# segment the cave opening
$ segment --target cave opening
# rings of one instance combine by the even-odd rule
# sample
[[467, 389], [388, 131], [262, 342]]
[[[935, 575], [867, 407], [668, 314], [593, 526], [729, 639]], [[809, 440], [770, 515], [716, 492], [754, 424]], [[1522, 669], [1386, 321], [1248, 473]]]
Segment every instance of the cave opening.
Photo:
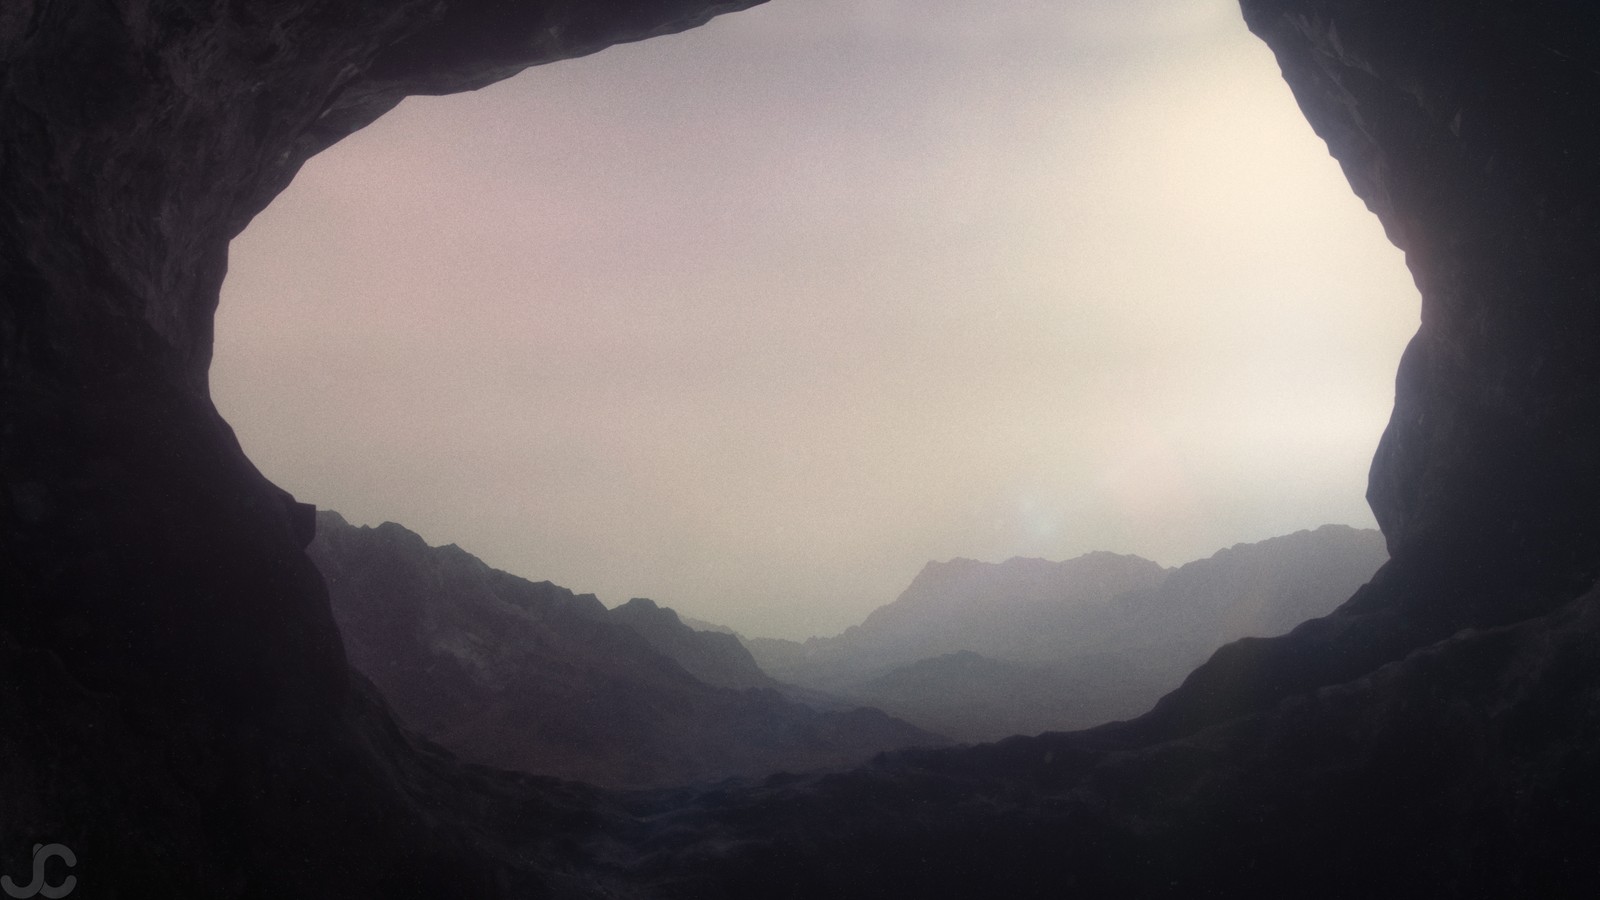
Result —
[[1012, 18], [894, 4], [768, 4], [687, 32], [535, 69], [471, 95], [414, 99], [314, 159], [233, 246], [211, 374], [215, 401], [266, 475], [306, 500], [373, 524], [391, 519], [515, 573], [596, 592], [610, 604], [643, 595], [750, 633], [802, 637], [835, 632], [896, 593], [928, 558], [1049, 556], [1115, 549], [1176, 565], [1228, 545], [1334, 521], [1366, 526], [1365, 469], [1392, 402], [1394, 364], [1416, 324], [1416, 293], [1403, 264], [1295, 106], [1267, 48], [1246, 31], [1234, 2], [1153, 3], [1064, 11], [1019, 3]]
[[[668, 790], [614, 792], [525, 774], [553, 770], [433, 748], [353, 652], [308, 517], [253, 467], [204, 393], [212, 311], [231, 233], [314, 151], [407, 92], [461, 90], [518, 65], [695, 24], [724, 5], [678, 0], [656, 6], [449, 3], [354, 11], [320, 4], [47, 6], [0, 20], [8, 128], [0, 270], [5, 286], [4, 574], [4, 781], [14, 814], [0, 822], [0, 871], [41, 874], [39, 847], [71, 848], [83, 887], [156, 883], [184, 896], [468, 897], [606, 894], [892, 896], [1200, 893], [1278, 896], [1292, 883], [1321, 896], [1578, 894], [1599, 822], [1573, 798], [1592, 794], [1597, 631], [1595, 263], [1595, 30], [1577, 4], [1245, 3], [1354, 188], [1408, 252], [1425, 319], [1398, 369], [1396, 409], [1373, 463], [1372, 495], [1394, 557], [1336, 611], [1275, 638], [1225, 643], [1146, 714], [963, 748], [906, 744], [849, 762], [742, 767], [736, 783], [661, 770], [736, 746], [758, 693], [704, 683], [595, 601], [493, 572], [457, 548], [409, 545], [489, 588], [472, 610], [388, 555], [371, 567], [382, 634], [470, 665], [499, 645], [534, 663], [522, 685], [561, 688], [612, 739], [627, 713], [685, 739], [672, 746], [620, 739]], [[757, 80], [712, 58], [694, 92], [652, 66], [620, 70], [621, 129], [594, 125], [603, 95], [542, 109], [537, 130], [591, 130], [573, 170], [538, 165], [533, 193], [497, 176], [476, 194], [442, 180], [444, 161], [495, 174], [465, 151], [517, 117], [441, 119], [458, 139], [430, 157], [384, 131], [428, 106], [419, 100], [378, 126], [390, 153], [337, 165], [362, 136], [318, 161], [242, 241], [222, 323], [217, 398], [263, 470], [307, 499], [369, 521], [394, 517], [482, 551], [478, 538], [417, 522], [401, 503], [484, 521], [493, 502], [560, 511], [562, 483], [511, 470], [485, 485], [474, 447], [506, 459], [563, 462], [543, 444], [599, 402], [616, 444], [579, 437], [568, 482], [618, 481], [621, 513], [650, 526], [652, 487], [693, 511], [701, 485], [601, 471], [605, 450], [691, 438], [714, 473], [764, 447], [786, 448], [809, 484], [841, 469], [817, 451], [842, 423], [778, 401], [806, 384], [800, 362], [835, 375], [808, 388], [824, 412], [847, 409], [953, 468], [972, 434], [1009, 449], [992, 400], [1051, 385], [1019, 418], [1091, 436], [1096, 421], [1068, 401], [1072, 363], [1125, 362], [1104, 378], [1116, 413], [1172, 429], [1133, 387], [1164, 373], [1196, 396], [1222, 397], [1202, 360], [1243, 360], [1236, 386], [1278, 388], [1288, 402], [1235, 420], [1208, 403], [1195, 418], [1267, 451], [1230, 457], [1289, 502], [1304, 455], [1272, 429], [1332, 419], [1300, 382], [1334, 371], [1273, 310], [1308, 308], [1319, 339], [1344, 332], [1278, 271], [1254, 310], [1200, 281], [1232, 246], [1299, 271], [1280, 243], [1318, 202], [1308, 182], [1274, 180], [1240, 148], [1274, 145], [1267, 120], [1239, 116], [1220, 132], [1249, 138], [1208, 156], [1200, 127], [1231, 120], [1201, 103], [1131, 104], [1174, 129], [1165, 141], [1120, 120], [1106, 156], [1137, 177], [1093, 182], [1110, 202], [1092, 204], [1006, 154], [977, 169], [873, 161], [782, 94], [778, 124], [752, 128], [701, 101]], [[858, 119], [877, 141], [923, 135], [896, 114], [969, 144], [1040, 147], [1062, 182], [1092, 171], [1037, 111], [1084, 124], [1087, 89], [1050, 91], [1008, 69], [992, 78], [1041, 102], [1009, 115], [998, 99], [940, 118], [867, 103]], [[930, 414], [943, 431], [915, 432], [903, 403], [865, 411], [842, 383], [864, 348], [941, 324], [962, 342], [903, 346], [904, 374], [951, 375], [974, 415]], [[708, 198], [798, 208], [850, 195], [889, 204], [879, 215], [809, 215], [811, 244], [733, 205], [721, 229], [644, 215], [654, 165], [709, 173], [662, 205], [701, 208]], [[1155, 162], [1168, 145], [1224, 200], [1248, 193], [1210, 179], [1225, 159], [1280, 205], [1253, 239], [1204, 202], [1197, 231], [1134, 200], [1197, 181]], [[853, 4], [898, 41], [859, 51], [871, 60], [901, 48], [898, 89], [921, 86], [919, 60], [963, 89], [984, 79], [927, 48], [983, 45], [950, 21], [910, 41], [890, 0]], [[586, 765], [596, 754], [523, 705], [486, 716], [433, 668], [396, 665], [503, 750], [511, 723], [537, 728]], [[281, 304], [249, 303], [250, 245], [276, 229], [347, 279], [319, 290], [284, 264], [257, 270]], [[1097, 320], [1155, 296], [1131, 336], [1198, 336], [1204, 356], [1074, 344]], [[933, 215], [971, 171], [1017, 175], [1049, 208], [1013, 219], [1002, 180], [980, 180], [991, 218]], [[1039, 255], [1076, 275], [1095, 257], [1115, 260], [1106, 306], [1076, 281], [1011, 293]], [[1183, 30], [1145, 38], [1197, 100], [1240, 99], [1179, 49]], [[1010, 549], [1056, 520], [1038, 484], [1005, 483]], [[749, 535], [820, 553], [796, 508], [761, 501]], [[583, 617], [591, 641], [493, 630], [547, 608]], [[744, 183], [716, 146], [774, 128], [783, 138]], [[414, 610], [482, 615], [477, 642], [394, 614], [408, 585]], [[604, 151], [674, 132], [697, 167], [677, 168], [668, 147], [607, 171]], [[816, 73], [828, 108], [870, 91], [838, 52]], [[999, 346], [1000, 324], [1021, 320], [1048, 363], [1020, 382], [999, 377], [1035, 357]], [[638, 677], [594, 694], [569, 662], [613, 663], [627, 646]], [[765, 721], [834, 733], [827, 711], [769, 695]], [[375, 514], [317, 487], [363, 476], [389, 488]], [[579, 286], [559, 280], [559, 238], [601, 254]], [[401, 256], [359, 268], [330, 237], [372, 236]], [[1030, 39], [1067, 46], [1038, 20], [1000, 29], [1010, 65]], [[731, 251], [769, 239], [793, 263], [786, 279]], [[1046, 432], [1027, 430], [1054, 472], [1091, 471]], [[1009, 251], [965, 282], [962, 235]], [[757, 395], [692, 417], [695, 391], [732, 385]], [[552, 240], [522, 241], [523, 222], [492, 217], [496, 203], [538, 212]], [[913, 251], [884, 237], [932, 221], [952, 240]], [[1183, 303], [1135, 285], [1176, 258]], [[431, 456], [373, 425], [399, 422], [449, 443]], [[643, 260], [657, 277], [618, 297], [604, 278]], [[794, 419], [801, 441], [768, 441], [751, 409]], [[1156, 497], [1169, 487], [1125, 440], [1121, 460]], [[812, 59], [828, 41], [791, 27], [752, 56], [795, 43]], [[1346, 313], [1357, 295], [1348, 270], [1318, 283]], [[310, 228], [295, 210], [304, 200], [354, 213]], [[690, 343], [714, 324], [754, 333], [750, 343]], [[926, 490], [931, 476], [903, 451], [891, 472]], [[956, 363], [965, 352], [995, 381], [987, 396]], [[820, 175], [786, 198], [771, 183], [795, 170]], [[468, 428], [477, 416], [522, 427], [511, 439]], [[752, 377], [732, 379], [725, 351], [750, 350]], [[408, 244], [398, 226], [442, 219], [444, 227]], [[673, 286], [675, 265], [730, 278]], [[858, 288], [830, 305], [815, 272]], [[240, 340], [281, 349], [243, 365]], [[501, 300], [473, 277], [485, 271], [511, 286]], [[520, 254], [538, 263], [521, 273], [492, 264]], [[1364, 235], [1378, 232], [1331, 180]], [[464, 114], [494, 91], [436, 107]], [[512, 607], [499, 588], [551, 601]], [[1288, 360], [1276, 370], [1250, 351], [1265, 346]], [[980, 140], [985, 115], [1015, 124]], [[1124, 218], [1143, 229], [1124, 240], [1109, 227]], [[902, 387], [873, 368], [872, 392]], [[525, 569], [592, 587], [534, 561]], [[744, 305], [713, 304], [718, 283]], [[641, 395], [659, 420], [628, 411]], [[342, 530], [386, 539], [400, 528]], [[701, 710], [698, 724], [657, 713]], [[606, 187], [637, 203], [607, 207]], [[1117, 9], [1177, 10], [1155, 0]]]

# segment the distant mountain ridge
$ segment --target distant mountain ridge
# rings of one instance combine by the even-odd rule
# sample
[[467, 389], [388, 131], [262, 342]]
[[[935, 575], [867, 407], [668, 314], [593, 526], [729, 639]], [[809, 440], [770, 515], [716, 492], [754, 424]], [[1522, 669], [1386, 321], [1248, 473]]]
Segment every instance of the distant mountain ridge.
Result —
[[653, 603], [636, 601], [624, 609], [608, 611], [594, 596], [496, 571], [456, 546], [430, 547], [421, 537], [392, 522], [373, 528], [352, 526], [335, 512], [318, 512], [316, 538], [307, 551], [322, 571], [351, 664], [375, 683], [404, 722], [464, 758], [485, 764], [621, 787], [649, 787], [853, 765], [887, 749], [948, 743], [944, 739], [869, 708], [820, 711], [781, 696], [733, 637], [693, 631]]
[[1120, 594], [1161, 584], [1168, 572], [1156, 563], [1135, 556], [1097, 552], [1060, 562], [1018, 557], [1000, 564], [960, 558], [927, 564], [895, 601], [873, 610], [860, 625], [852, 626], [837, 636], [812, 638], [802, 643], [771, 638], [745, 640], [760, 665], [777, 679], [820, 690], [832, 691], [919, 660], [966, 651], [1001, 659], [1017, 657], [1014, 649], [1039, 624], [1037, 620], [1076, 616], [1102, 607]]
[[694, 630], [732, 635], [737, 635], [736, 629], [726, 626], [679, 613], [680, 619], [685, 625]]
[[759, 638], [744, 641], [762, 668], [780, 680], [876, 706], [912, 722], [962, 740], [991, 740], [1011, 734], [1080, 728], [1141, 713], [1221, 645], [1242, 637], [1280, 635], [1305, 620], [1327, 614], [1350, 596], [1388, 557], [1379, 532], [1332, 525], [1249, 544], [1239, 544], [1170, 571], [1138, 557], [1097, 552], [1060, 563], [1020, 558], [992, 564], [963, 559], [928, 564], [901, 595], [840, 635], [803, 642]]
[[674, 610], [660, 606], [648, 598], [633, 598], [629, 602], [611, 610], [610, 617], [630, 627], [661, 653], [672, 659], [697, 678], [710, 685], [740, 690], [752, 688], [778, 689], [779, 683], [759, 667], [752, 655], [733, 633], [694, 629], [684, 622]]
[[1147, 703], [1147, 697], [1159, 696], [1166, 686], [1159, 675], [1118, 654], [1089, 654], [1050, 664], [993, 659], [968, 650], [915, 661], [846, 688], [841, 693], [860, 702], [864, 697], [880, 708], [895, 710], [896, 715], [965, 741], [989, 741], [1012, 735], [1084, 727], [1128, 716], [1127, 709]]
[[1154, 562], [1136, 556], [1097, 552], [1060, 562], [1018, 556], [999, 564], [958, 558], [945, 563], [929, 562], [897, 600], [871, 612], [860, 625], [847, 630], [841, 637], [862, 645], [916, 645], [919, 659], [938, 649], [947, 652], [981, 648], [964, 646], [975, 640], [1008, 642], [1017, 638], [1006, 630], [1010, 622], [1025, 623], [1039, 614], [1099, 608], [1124, 592], [1160, 585], [1169, 572]]

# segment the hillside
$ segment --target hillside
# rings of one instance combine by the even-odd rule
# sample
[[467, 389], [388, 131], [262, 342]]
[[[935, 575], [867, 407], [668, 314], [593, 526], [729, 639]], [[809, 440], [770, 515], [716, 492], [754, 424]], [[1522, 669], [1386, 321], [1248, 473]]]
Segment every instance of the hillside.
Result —
[[1012, 734], [1074, 729], [1141, 714], [1217, 648], [1237, 638], [1280, 635], [1302, 621], [1331, 612], [1388, 558], [1379, 532], [1332, 525], [1250, 544], [1240, 544], [1170, 571], [1137, 557], [1096, 553], [1058, 564], [1029, 558], [990, 564], [966, 560], [929, 564], [900, 597], [838, 636], [798, 642], [756, 638], [745, 642], [759, 663], [776, 678], [876, 707], [963, 741], [994, 740]]
[[[756, 670], [739, 677], [713, 654], [680, 640], [679, 651], [710, 679], [745, 683], [721, 686], [703, 681], [635, 629], [629, 620], [665, 619], [671, 610], [608, 612], [596, 598], [547, 583], [534, 583], [491, 568], [454, 545], [434, 549], [402, 526], [353, 527], [335, 513], [322, 511], [309, 553], [324, 574], [350, 663], [374, 682], [404, 722], [471, 762], [616, 786], [644, 787], [844, 766], [862, 761], [885, 749], [943, 744], [942, 739], [870, 709], [822, 712], [784, 698]], [[669, 629], [649, 629], [659, 642]]]

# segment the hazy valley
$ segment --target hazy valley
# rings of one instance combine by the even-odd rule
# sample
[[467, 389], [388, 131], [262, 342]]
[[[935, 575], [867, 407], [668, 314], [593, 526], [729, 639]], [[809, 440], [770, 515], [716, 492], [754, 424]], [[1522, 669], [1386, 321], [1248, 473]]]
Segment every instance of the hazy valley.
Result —
[[[149, 3], [12, 3], [0, 10], [0, 586], [0, 882], [15, 896], [437, 900], [563, 898], [1558, 897], [1600, 897], [1600, 693], [1600, 118], [1600, 19], [1593, 3], [1260, 0], [1226, 3], [1107, 4], [581, 3]], [[832, 490], [800, 506], [855, 563], [820, 567], [794, 552], [784, 578], [867, 571], [882, 558], [855, 528], [937, 524], [958, 507], [1013, 523], [967, 555], [997, 558], [1079, 515], [1073, 502], [1020, 510], [1015, 491], [1098, 483], [1126, 520], [1236, 527], [1226, 508], [1286, 517], [1302, 500], [1368, 503], [1392, 556], [1343, 602], [1299, 589], [1338, 577], [1292, 535], [1166, 572], [1129, 557], [938, 566], [851, 633], [741, 652], [642, 602], [614, 612], [577, 593], [512, 577], [393, 526], [349, 529], [304, 501], [423, 518], [445, 496], [483, 540], [548, 512], [537, 545], [561, 559], [560, 525], [595, 510], [639, 536], [703, 522], [771, 549], [812, 548], [779, 526], [800, 498], [743, 466], [766, 453], [796, 488]], [[1139, 717], [1072, 732], [879, 753], [878, 748], [1121, 713], [1183, 679]], [[830, 424], [840, 412], [908, 448], [862, 466]], [[414, 142], [383, 124], [448, 93], [483, 115], [440, 118]], [[1338, 253], [1346, 225], [1402, 250], [1409, 276]], [[1404, 311], [1399, 359], [1353, 329], [1367, 305]], [[252, 297], [221, 290], [245, 272], [247, 232], [277, 233]], [[1380, 359], [1367, 420], [1325, 389]], [[991, 449], [1004, 464], [983, 502], [949, 461]], [[1179, 661], [1235, 634], [1284, 628], [1325, 601], [1338, 607], [1279, 636], [1226, 642], [1186, 676]], [[1292, 131], [1231, 105], [1254, 84], [1294, 118]], [[343, 251], [360, 243], [385, 245], [435, 283]], [[555, 502], [549, 484], [610, 488], [615, 505]], [[311, 216], [278, 218], [294, 187], [320, 189]], [[228, 360], [263, 351], [232, 383], [261, 389], [227, 402]], [[1352, 218], [1315, 218], [1329, 176]], [[469, 148], [510, 147], [502, 168], [464, 162]], [[466, 412], [509, 428], [499, 440], [473, 437]], [[1022, 321], [1025, 341], [1009, 352], [990, 326]], [[325, 493], [343, 480], [372, 496], [365, 508]], [[807, 384], [793, 375], [807, 363], [850, 376]], [[1300, 466], [1319, 457], [1347, 476], [1326, 483]], [[687, 386], [725, 388], [695, 416]], [[530, 771], [629, 785], [696, 784], [622, 791]], [[1043, 203], [1008, 228], [1010, 198]], [[951, 375], [938, 395], [901, 376]], [[1335, 262], [1295, 288], [1311, 257]], [[1116, 162], [1105, 180], [1074, 160]], [[1355, 521], [1322, 512], [1270, 521]], [[804, 213], [783, 231], [763, 212]], [[218, 311], [259, 310], [246, 328]], [[662, 448], [687, 464], [645, 465]], [[400, 241], [397, 225], [439, 227]], [[980, 203], [949, 205], [964, 183]]]

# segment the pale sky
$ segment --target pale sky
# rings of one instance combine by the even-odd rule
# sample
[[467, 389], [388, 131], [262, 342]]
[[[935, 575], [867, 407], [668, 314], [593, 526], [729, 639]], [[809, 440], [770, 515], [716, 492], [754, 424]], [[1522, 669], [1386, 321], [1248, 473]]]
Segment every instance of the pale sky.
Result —
[[1247, 33], [1233, 0], [776, 0], [692, 31], [537, 69], [470, 95], [415, 99], [308, 163], [290, 188], [235, 241], [218, 321], [212, 393], [254, 461], [277, 484], [356, 523], [400, 522], [436, 544], [456, 543], [500, 569], [596, 594], [610, 606], [640, 595], [750, 634], [797, 637], [837, 632], [894, 598], [929, 559], [1065, 558], [1107, 549], [1178, 565], [1227, 546], [1333, 522], [1372, 527], [1363, 496], [1369, 462], [1392, 404], [1394, 366], [1419, 317], [1416, 290], [1402, 260], [1299, 113], [1268, 49]]

